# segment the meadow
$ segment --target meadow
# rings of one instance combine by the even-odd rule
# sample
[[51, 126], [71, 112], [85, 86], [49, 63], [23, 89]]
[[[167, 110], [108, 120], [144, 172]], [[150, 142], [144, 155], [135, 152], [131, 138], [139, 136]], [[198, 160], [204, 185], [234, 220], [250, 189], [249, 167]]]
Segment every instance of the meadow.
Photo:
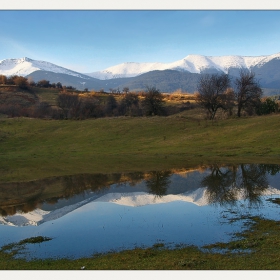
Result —
[[28, 181], [53, 176], [58, 176], [85, 173], [105, 173], [161, 170], [191, 167], [212, 163], [259, 163], [280, 164], [280, 145], [279, 114], [237, 118], [219, 119], [211, 121], [205, 119], [203, 113], [200, 109], [193, 109], [174, 115], [166, 117], [157, 116], [153, 117], [118, 117], [81, 120], [50, 120], [26, 118], [0, 118], [0, 173], [2, 182], [15, 181]]

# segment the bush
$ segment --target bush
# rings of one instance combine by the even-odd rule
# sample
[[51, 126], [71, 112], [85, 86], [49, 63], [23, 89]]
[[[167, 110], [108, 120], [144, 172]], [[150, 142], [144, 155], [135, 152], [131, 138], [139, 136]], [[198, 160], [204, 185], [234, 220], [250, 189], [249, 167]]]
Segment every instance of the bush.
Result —
[[264, 115], [272, 113], [274, 113], [278, 112], [279, 108], [278, 107], [278, 103], [275, 101], [269, 98], [268, 97], [265, 101], [260, 103], [257, 109], [257, 114], [260, 115]]

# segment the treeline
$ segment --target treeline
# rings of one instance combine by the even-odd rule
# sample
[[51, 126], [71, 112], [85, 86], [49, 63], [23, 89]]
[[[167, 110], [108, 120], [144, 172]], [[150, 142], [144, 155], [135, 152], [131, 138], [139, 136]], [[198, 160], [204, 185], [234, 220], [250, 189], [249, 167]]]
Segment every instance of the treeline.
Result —
[[[42, 80], [36, 83], [26, 78], [19, 76], [13, 76], [8, 78], [2, 74], [0, 77], [0, 84], [9, 86], [10, 85], [16, 86], [24, 91], [20, 92], [14, 88], [14, 93], [6, 96], [2, 93], [0, 96], [0, 113], [8, 115], [10, 117], [17, 117], [21, 116], [37, 118], [64, 119], [80, 119], [123, 116], [143, 116], [166, 115], [177, 113], [183, 110], [191, 109], [194, 106], [189, 102], [185, 103], [180, 106], [166, 106], [164, 99], [164, 95], [154, 87], [147, 87], [146, 91], [135, 93], [129, 91], [129, 88], [125, 87], [122, 91], [123, 93], [118, 92], [112, 93], [107, 93], [102, 90], [99, 92], [89, 92], [87, 88], [83, 91], [79, 91], [70, 86], [66, 87], [60, 83], [52, 84], [46, 80]], [[31, 87], [52, 88], [60, 89], [56, 101], [56, 105], [51, 105], [47, 102], [42, 102]]]
[[232, 82], [227, 74], [222, 74], [202, 75], [198, 82], [198, 91], [196, 94], [196, 102], [207, 110], [208, 116], [209, 119], [213, 120], [218, 110], [222, 110], [232, 116], [235, 108], [237, 117], [239, 117], [243, 114], [251, 115], [256, 114], [260, 115], [274, 113], [279, 111], [278, 104], [276, 101], [269, 98], [262, 99], [263, 93], [258, 81], [256, 79], [254, 73], [246, 70], [240, 70], [240, 76], [235, 79], [232, 84]]
[[26, 78], [22, 76], [15, 75], [8, 77], [4, 75], [0, 75], [0, 85], [13, 85], [17, 86], [21, 89], [28, 89], [31, 87], [48, 88], [67, 89], [72, 90], [76, 90], [74, 87], [70, 86], [63, 86], [60, 82], [56, 83], [50, 83], [50, 81], [44, 79], [37, 82], [34, 82], [32, 78]]
[[[94, 92], [89, 92], [87, 88], [80, 92], [71, 86], [63, 86], [60, 82], [51, 84], [48, 80], [41, 80], [36, 83], [28, 78], [17, 76], [6, 77], [0, 74], [0, 84], [6, 86], [13, 85], [24, 91], [14, 93], [13, 98], [0, 92], [0, 113], [8, 115], [10, 117], [17, 117], [21, 116], [39, 118], [64, 119], [80, 119], [123, 116], [152, 116], [156, 115], [165, 116], [174, 114], [199, 106], [203, 107], [207, 112], [207, 118], [214, 119], [218, 111], [224, 112], [229, 116], [236, 115], [239, 117], [242, 115], [251, 115], [256, 114], [261, 115], [279, 112], [279, 106], [276, 100], [269, 98], [263, 98], [262, 90], [253, 72], [242, 70], [239, 76], [232, 82], [227, 74], [211, 74], [201, 75], [197, 87], [198, 91], [195, 95], [195, 103], [183, 102], [171, 105], [170, 103], [166, 104], [165, 100], [171, 100], [171, 96], [167, 97], [154, 87], [147, 87], [146, 91], [136, 93], [130, 92], [128, 87], [123, 88], [121, 95], [119, 90], [110, 89], [110, 94], [101, 89], [98, 93]], [[45, 88], [53, 88], [58, 89], [59, 93], [56, 101], [56, 105], [51, 105], [46, 102], [41, 102], [32, 87]]]
[[173, 114], [184, 110], [191, 109], [193, 105], [189, 102], [179, 107], [173, 106], [166, 106], [164, 99], [164, 95], [154, 87], [148, 87], [146, 91], [137, 93], [128, 92], [120, 95], [116, 98], [113, 94], [104, 94], [86, 93], [78, 94], [76, 93], [62, 92], [58, 95], [57, 104], [60, 111], [59, 119], [78, 119], [95, 118], [106, 117], [129, 116], [133, 117], [142, 116], [153, 116], [157, 115], [162, 116]]

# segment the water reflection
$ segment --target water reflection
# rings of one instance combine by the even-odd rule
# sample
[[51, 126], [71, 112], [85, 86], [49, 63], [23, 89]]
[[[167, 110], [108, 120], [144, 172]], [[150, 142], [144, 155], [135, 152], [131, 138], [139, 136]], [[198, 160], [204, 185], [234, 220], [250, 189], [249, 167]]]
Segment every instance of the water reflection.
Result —
[[61, 199], [68, 199], [76, 195], [91, 192], [99, 193], [108, 190], [112, 184], [120, 184], [129, 180], [132, 186], [141, 180], [143, 180], [143, 173], [128, 173], [126, 174], [83, 174], [48, 178], [40, 180], [28, 182], [4, 183], [0, 184], [0, 215], [4, 216], [9, 215], [13, 215], [20, 211], [26, 213], [32, 211], [42, 203], [46, 202], [50, 204], [56, 204]]
[[[250, 164], [246, 165], [242, 164], [240, 166], [222, 167], [215, 165], [210, 167], [211, 173], [203, 178], [201, 182], [202, 186], [207, 188], [206, 193], [209, 204], [213, 204], [226, 205], [224, 204], [234, 205], [239, 199], [248, 200], [251, 205], [260, 203], [260, 197], [269, 186], [267, 178], [267, 173], [273, 174], [279, 172], [279, 166], [267, 166], [254, 164]], [[272, 167], [272, 169], [268, 168]]]
[[59, 202], [63, 206], [73, 204], [86, 199], [95, 199], [109, 193], [115, 192], [124, 193], [131, 193], [138, 192], [152, 194], [158, 199], [170, 194], [175, 195], [182, 194], [190, 196], [201, 188], [205, 188], [203, 194], [208, 204], [214, 204], [222, 206], [229, 205], [233, 206], [241, 199], [248, 201], [250, 205], [258, 205], [261, 201], [260, 197], [269, 187], [269, 183], [268, 176], [274, 176], [280, 172], [280, 165], [250, 164], [242, 164], [240, 165], [223, 166], [215, 165], [201, 167], [194, 170], [183, 170], [179, 173], [176, 171], [153, 171], [146, 173], [139, 172], [131, 173], [109, 174], [83, 174], [68, 176], [48, 178], [43, 180], [28, 182], [6, 183], [0, 184], [0, 215], [4, 217], [14, 215], [19, 212], [28, 213], [38, 208], [50, 211], [59, 207]]
[[[83, 174], [68, 176], [48, 178], [31, 182], [0, 183], [0, 236], [0, 246], [27, 238], [41, 235], [53, 238], [51, 241], [41, 244], [28, 245], [26, 256], [42, 258], [53, 257], [83, 257], [98, 253], [133, 248], [137, 246], [151, 246], [155, 243], [162, 242], [169, 244], [190, 244], [199, 246], [216, 242], [225, 242], [230, 239], [234, 232], [240, 231], [244, 221], [236, 219], [236, 215], [259, 215], [273, 219], [279, 219], [279, 206], [268, 201], [266, 196], [280, 197], [280, 165], [242, 164], [227, 166], [214, 165], [199, 167], [191, 169], [112, 174]], [[229, 218], [234, 218], [235, 223], [228, 223]], [[263, 207], [258, 207], [261, 202]]]
[[171, 171], [155, 171], [149, 173], [149, 179], [146, 180], [146, 185], [149, 192], [149, 193], [153, 194], [157, 197], [161, 197], [167, 194], [167, 190], [171, 182], [170, 178], [171, 174]]

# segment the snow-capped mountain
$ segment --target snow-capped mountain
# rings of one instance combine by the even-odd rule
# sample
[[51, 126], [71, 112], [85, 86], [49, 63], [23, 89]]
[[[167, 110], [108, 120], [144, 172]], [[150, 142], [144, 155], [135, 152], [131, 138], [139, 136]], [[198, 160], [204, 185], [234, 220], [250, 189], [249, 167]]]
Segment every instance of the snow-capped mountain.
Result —
[[200, 74], [207, 71], [212, 70], [219, 71], [229, 74], [230, 69], [239, 69], [243, 68], [247, 69], [251, 69], [255, 67], [259, 68], [270, 61], [274, 59], [280, 59], [280, 53], [266, 56], [237, 56], [233, 55], [229, 56], [213, 56], [193, 55], [189, 55], [182, 59], [171, 63], [138, 63], [132, 62], [124, 63], [114, 66], [108, 68], [101, 71], [86, 74], [92, 77], [100, 79], [107, 79], [129, 77], [134, 77], [151, 71], [158, 70], [169, 70], [186, 71], [192, 73], [196, 73]]
[[47, 71], [55, 73], [71, 75], [72, 76], [81, 78], [85, 79], [89, 79], [89, 77], [77, 72], [58, 66], [49, 62], [43, 61], [34, 60], [26, 57], [18, 59], [9, 59], [1, 60], [0, 63], [0, 74], [7, 76], [15, 75], [22, 76], [26, 76], [34, 72], [39, 70], [43, 71]]
[[101, 89], [108, 91], [112, 89], [120, 89], [127, 87], [132, 91], [146, 90], [146, 86], [155, 86], [162, 92], [173, 92], [179, 88], [184, 92], [193, 92], [197, 90], [197, 84], [200, 74], [207, 73], [226, 73], [233, 78], [239, 76], [239, 72], [241, 68], [249, 69], [253, 71], [258, 79], [262, 88], [267, 90], [266, 95], [279, 94], [280, 82], [280, 53], [275, 54], [259, 56], [239, 56], [235, 55], [223, 56], [215, 56], [189, 55], [182, 59], [171, 63], [161, 63], [157, 62], [147, 63], [128, 62], [113, 66], [103, 70], [91, 73], [83, 74], [58, 66], [49, 62], [43, 61], [33, 60], [29, 58], [11, 59], [7, 59], [0, 61], [0, 74], [7, 76], [18, 75], [32, 78], [35, 83], [43, 79], [49, 80], [51, 84], [59, 82], [66, 86], [72, 86], [80, 90], [87, 89], [97, 91]]

